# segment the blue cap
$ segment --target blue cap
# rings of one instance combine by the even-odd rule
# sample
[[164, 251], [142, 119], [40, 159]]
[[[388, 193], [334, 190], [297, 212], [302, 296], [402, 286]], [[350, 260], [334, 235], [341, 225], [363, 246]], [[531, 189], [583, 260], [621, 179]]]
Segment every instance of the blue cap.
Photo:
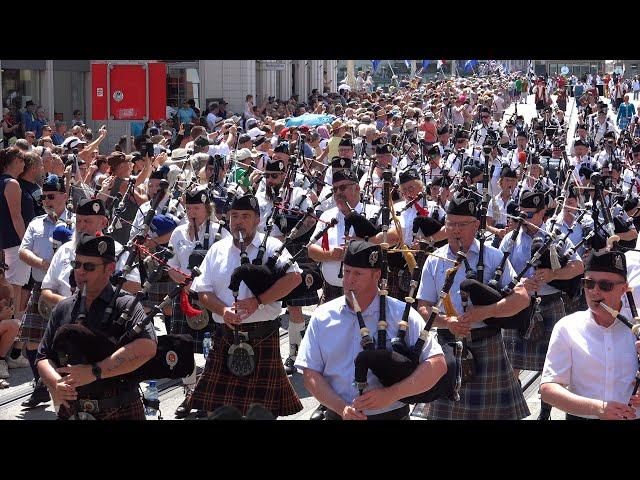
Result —
[[58, 244], [63, 244], [71, 240], [72, 234], [73, 236], [73, 231], [69, 228], [63, 225], [58, 225], [53, 229], [52, 235], [49, 239], [50, 242]]
[[162, 215], [155, 215], [152, 221], [151, 230], [158, 236], [162, 236], [169, 233], [177, 227], [177, 222], [170, 216], [160, 214]]

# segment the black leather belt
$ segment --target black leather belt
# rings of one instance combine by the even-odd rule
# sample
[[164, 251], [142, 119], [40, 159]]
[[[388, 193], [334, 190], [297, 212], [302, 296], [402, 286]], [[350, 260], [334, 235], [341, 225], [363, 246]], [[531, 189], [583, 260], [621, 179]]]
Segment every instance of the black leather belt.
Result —
[[131, 390], [119, 394], [115, 396], [102, 399], [91, 399], [81, 398], [77, 399], [78, 410], [93, 414], [102, 412], [103, 411], [111, 409], [116, 409], [124, 407], [128, 405], [137, 399], [141, 399], [138, 390]]
[[[366, 420], [408, 420], [409, 412], [409, 405], [406, 405], [394, 410], [373, 415], [368, 415]], [[341, 416], [335, 412], [329, 409], [327, 409], [325, 413], [325, 418], [328, 420], [343, 420]]]
[[[483, 328], [471, 329], [471, 336], [472, 342], [483, 340], [495, 336], [500, 332], [500, 328], [490, 327], [481, 327]], [[456, 341], [456, 337], [447, 329], [437, 329], [438, 338], [439, 337], [448, 342]]]
[[[279, 329], [280, 325], [280, 321], [279, 318], [274, 320], [265, 322], [259, 322], [260, 326], [247, 331], [238, 331], [242, 340], [255, 340], [264, 338], [268, 336]], [[225, 324], [215, 323], [215, 332], [216, 336], [222, 337], [222, 336], [233, 339], [234, 335], [234, 331]]]

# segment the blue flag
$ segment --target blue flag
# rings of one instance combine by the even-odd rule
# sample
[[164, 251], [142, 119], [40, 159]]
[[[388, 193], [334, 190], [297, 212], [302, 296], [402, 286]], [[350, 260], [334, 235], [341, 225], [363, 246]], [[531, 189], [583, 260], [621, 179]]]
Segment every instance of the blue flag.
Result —
[[404, 60], [404, 62], [406, 66], [406, 67], [410, 69], [411, 67], [411, 61], [409, 60]]
[[375, 72], [376, 71], [378, 67], [381, 62], [381, 60], [371, 60], [372, 64], [373, 71]]
[[478, 64], [478, 60], [467, 60], [464, 67], [464, 71], [467, 72], [470, 70], [471, 70]]
[[425, 69], [426, 69], [431, 62], [430, 60], [423, 60], [422, 64], [422, 68]]

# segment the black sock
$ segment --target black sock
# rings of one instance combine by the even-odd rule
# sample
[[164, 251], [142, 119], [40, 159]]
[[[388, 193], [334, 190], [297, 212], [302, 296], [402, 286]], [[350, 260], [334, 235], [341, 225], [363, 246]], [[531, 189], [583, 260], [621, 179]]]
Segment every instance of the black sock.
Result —
[[37, 353], [36, 349], [32, 350], [26, 349], [25, 355], [29, 362], [30, 367], [32, 371], [34, 378], [34, 379], [37, 383], [40, 378], [40, 377], [35, 361]]
[[10, 354], [10, 358], [16, 360], [21, 354], [22, 349], [17, 348], [13, 347], [11, 352]]

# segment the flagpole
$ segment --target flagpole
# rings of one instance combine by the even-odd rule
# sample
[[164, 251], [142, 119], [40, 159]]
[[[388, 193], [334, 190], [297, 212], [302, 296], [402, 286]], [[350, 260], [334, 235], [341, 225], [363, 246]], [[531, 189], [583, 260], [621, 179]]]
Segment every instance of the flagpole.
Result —
[[416, 60], [411, 60], [411, 77], [413, 77], [415, 76], [416, 68]]
[[393, 69], [392, 64], [391, 65], [390, 60], [387, 60], [389, 67], [392, 73], [392, 75], [395, 75], [395, 73]]

